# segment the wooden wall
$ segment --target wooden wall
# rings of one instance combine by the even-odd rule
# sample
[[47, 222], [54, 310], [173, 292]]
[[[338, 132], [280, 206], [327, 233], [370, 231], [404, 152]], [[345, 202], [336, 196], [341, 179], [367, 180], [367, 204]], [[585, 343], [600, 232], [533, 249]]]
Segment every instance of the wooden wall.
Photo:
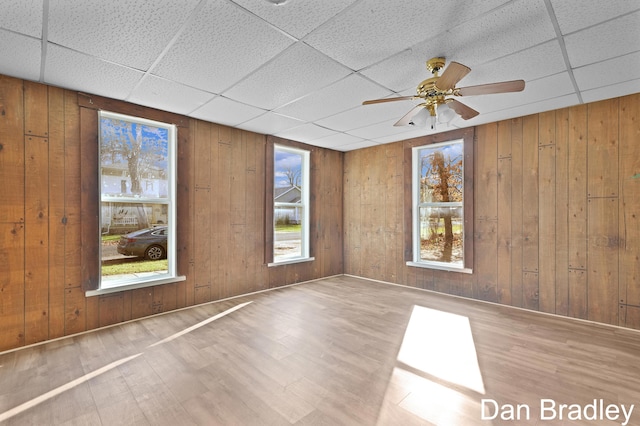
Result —
[[[311, 147], [312, 188], [315, 219], [311, 231], [311, 247], [316, 261], [268, 268], [264, 261], [265, 226], [264, 221], [265, 191], [265, 159], [266, 136], [192, 119], [187, 120], [187, 137], [179, 140], [178, 175], [178, 244], [179, 272], [188, 278], [183, 282], [87, 298], [82, 288], [81, 241], [83, 213], [81, 209], [81, 146], [92, 141], [81, 140], [80, 109], [78, 93], [22, 80], [0, 76], [0, 351], [182, 307], [288, 284], [342, 273], [342, 185], [343, 153]], [[126, 108], [128, 104], [112, 101], [113, 108]]]
[[401, 211], [411, 205], [402, 195], [404, 186], [410, 184], [410, 175], [402, 165], [403, 151], [416, 144], [416, 140], [395, 143], [346, 153], [344, 167], [345, 273], [530, 309], [640, 329], [640, 94], [478, 126], [475, 132], [475, 206], [474, 229], [475, 254], [473, 275], [407, 267], [402, 255], [404, 237], [411, 231], [402, 226]]

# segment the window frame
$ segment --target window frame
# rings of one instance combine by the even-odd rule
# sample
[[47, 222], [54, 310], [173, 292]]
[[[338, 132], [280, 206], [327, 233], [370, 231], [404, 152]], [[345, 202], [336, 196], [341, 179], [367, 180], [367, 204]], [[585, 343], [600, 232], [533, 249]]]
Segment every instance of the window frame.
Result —
[[[140, 125], [164, 129], [167, 131], [167, 157], [168, 161], [167, 172], [167, 198], [162, 198], [133, 196], [127, 197], [105, 198], [102, 189], [104, 184], [102, 171], [103, 165], [99, 159], [98, 178], [100, 188], [98, 192], [100, 205], [99, 214], [99, 222], [102, 228], [102, 206], [104, 202], [115, 202], [123, 204], [155, 204], [167, 206], [167, 273], [156, 276], [136, 277], [129, 277], [105, 281], [102, 275], [102, 268], [99, 269], [99, 291], [120, 290], [124, 287], [130, 288], [134, 286], [139, 287], [167, 282], [173, 282], [177, 276], [177, 257], [176, 242], [177, 230], [176, 200], [177, 178], [177, 127], [173, 124], [148, 119], [104, 110], [98, 110], [98, 156], [101, 157], [102, 135], [102, 129], [101, 124], [103, 119], [112, 119]], [[100, 246], [99, 255], [102, 264], [101, 247]], [[100, 231], [97, 238], [101, 241]]]
[[[153, 109], [96, 95], [77, 93], [77, 102], [79, 113], [80, 169], [81, 191], [78, 195], [80, 202], [80, 244], [79, 255], [81, 287], [87, 297], [105, 295], [139, 288], [156, 286], [164, 284], [183, 282], [188, 279], [183, 273], [188, 270], [190, 250], [188, 242], [191, 226], [188, 221], [176, 222], [176, 275], [172, 278], [166, 278], [143, 282], [139, 282], [107, 289], [100, 289], [101, 266], [100, 251], [100, 240], [95, 236], [100, 234], [100, 195], [99, 126], [98, 111], [102, 109], [116, 113], [176, 125], [176, 149], [175, 153], [176, 167], [175, 179], [176, 183], [176, 217], [188, 216], [191, 202], [187, 188], [190, 182], [187, 165], [187, 153], [190, 137], [190, 118], [181, 115]], [[71, 217], [65, 220], [77, 220]]]
[[[271, 226], [272, 240], [269, 266], [273, 266], [310, 261], [315, 259], [310, 254], [310, 220], [311, 216], [310, 193], [310, 174], [311, 151], [306, 149], [291, 146], [278, 143], [273, 143], [273, 154], [270, 158], [273, 166], [271, 175], [272, 185], [272, 189], [268, 194], [272, 204], [271, 209], [272, 217]], [[290, 257], [277, 260], [275, 254], [275, 237], [276, 233], [275, 226], [275, 211], [277, 207], [286, 207], [289, 206], [301, 206], [302, 210], [301, 245], [301, 252], [300, 256]], [[278, 151], [301, 155], [302, 159], [301, 170], [302, 179], [301, 192], [301, 204], [281, 203], [274, 200], [275, 189], [275, 170], [276, 154]]]
[[[404, 221], [406, 230], [405, 237], [405, 260], [407, 266], [471, 274], [473, 273], [474, 257], [474, 232], [473, 228], [474, 220], [474, 202], [473, 171], [475, 131], [473, 127], [413, 139], [405, 142], [404, 148], [405, 152], [404, 172], [408, 179], [405, 189], [404, 201], [405, 211]], [[421, 260], [419, 249], [419, 232], [417, 196], [418, 189], [417, 166], [414, 152], [422, 148], [429, 148], [429, 146], [445, 144], [462, 139], [463, 149], [463, 201], [462, 206], [463, 212], [462, 216], [463, 222], [463, 263], [462, 267], [442, 262]]]
[[[265, 143], [265, 173], [266, 179], [264, 179], [265, 196], [264, 203], [264, 261], [267, 267], [275, 267], [306, 262], [315, 261], [315, 256], [314, 258], [316, 238], [312, 233], [313, 229], [311, 224], [316, 222], [316, 213], [314, 210], [315, 196], [313, 192], [315, 183], [314, 171], [318, 165], [313, 162], [318, 160], [316, 156], [316, 147], [302, 143], [278, 137], [271, 135], [267, 135]], [[274, 147], [277, 145], [292, 148], [296, 148], [300, 150], [309, 152], [309, 175], [307, 180], [309, 191], [309, 209], [308, 207], [309, 215], [308, 254], [308, 258], [301, 258], [284, 262], [274, 262], [274, 175], [275, 169], [274, 165], [275, 155]]]

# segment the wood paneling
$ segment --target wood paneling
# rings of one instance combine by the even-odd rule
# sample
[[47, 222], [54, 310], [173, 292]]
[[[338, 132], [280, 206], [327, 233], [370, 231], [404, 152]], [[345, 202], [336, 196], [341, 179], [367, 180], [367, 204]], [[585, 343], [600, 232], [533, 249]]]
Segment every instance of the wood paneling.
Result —
[[23, 128], [24, 124], [23, 93], [22, 81], [0, 75], [0, 182], [3, 182], [0, 186], [0, 223], [24, 222], [24, 190], [25, 168]]
[[522, 253], [523, 265], [523, 271], [538, 273], [539, 261], [539, 148], [539, 124], [537, 115], [523, 117], [522, 169], [522, 199], [523, 207], [522, 211], [523, 229]]
[[522, 275], [523, 267], [523, 194], [522, 190], [523, 174], [522, 164], [523, 127], [523, 123], [521, 118], [511, 120], [511, 147], [512, 157], [511, 164], [512, 168], [511, 173], [512, 178], [511, 191], [511, 245], [512, 251], [511, 262], [511, 306], [522, 307], [523, 303], [523, 279]]
[[620, 97], [620, 145], [619, 149], [620, 159], [619, 185], [620, 203], [619, 234], [621, 241], [619, 265], [620, 293], [620, 303], [640, 307], [640, 142], [640, 103], [637, 96]]
[[81, 181], [80, 176], [81, 168], [80, 135], [80, 116], [76, 92], [65, 91], [64, 112], [64, 130], [65, 150], [64, 171], [65, 186], [64, 195], [64, 216], [58, 219], [64, 224], [65, 230], [65, 288], [73, 288], [81, 286], [81, 253], [82, 249], [81, 238]]
[[498, 134], [497, 123], [483, 125], [478, 127], [476, 131], [475, 156], [476, 175], [475, 184], [478, 188], [482, 188], [482, 196], [475, 199], [475, 220], [497, 220], [498, 216], [497, 207], [497, 192]]
[[568, 279], [568, 181], [568, 148], [569, 126], [569, 109], [556, 111], [555, 129], [556, 127], [555, 152], [555, 236], [554, 240], [555, 248], [555, 295], [556, 299], [555, 308], [555, 313], [561, 315], [568, 315], [569, 292]]
[[589, 105], [587, 112], [588, 130], [588, 171], [587, 175], [588, 187], [588, 197], [613, 197], [618, 195], [618, 167], [611, 167], [611, 160], [618, 160], [618, 140], [619, 110], [618, 99], [611, 99]]
[[34, 136], [25, 136], [25, 168], [27, 172], [25, 180], [25, 274], [25, 344], [31, 344], [48, 339], [49, 317], [49, 287], [41, 285], [48, 282], [49, 266], [49, 187], [48, 178], [49, 174], [48, 139]]
[[476, 185], [482, 189], [481, 196], [475, 198], [475, 236], [474, 241], [476, 250], [486, 254], [478, 258], [475, 265], [479, 274], [475, 288], [475, 298], [495, 302], [499, 299], [498, 269], [498, 201], [500, 197], [498, 191], [498, 128], [497, 123], [491, 123], [478, 127], [476, 132], [475, 147]]
[[587, 319], [587, 274], [585, 270], [575, 269], [568, 269], [568, 289], [569, 293], [568, 300], [568, 316], [578, 318]]
[[24, 248], [24, 223], [14, 223], [0, 222], [0, 344], [0, 351], [24, 345], [25, 341], [25, 288], [24, 283], [25, 279], [24, 270], [25, 253]]
[[585, 270], [587, 263], [587, 136], [587, 105], [569, 108], [568, 166], [568, 234], [569, 268]]
[[497, 175], [497, 234], [498, 242], [497, 265], [497, 301], [502, 304], [512, 305], [512, 283], [511, 279], [512, 257], [512, 206], [513, 202], [512, 183], [512, 161], [511, 154], [512, 126], [510, 121], [497, 122], [498, 130], [498, 152]]
[[[382, 169], [374, 159], [378, 148], [350, 151], [345, 156], [345, 273], [352, 274], [453, 294], [462, 294], [470, 281], [473, 291], [467, 296], [521, 307], [640, 329], [638, 314], [640, 310], [640, 165], [640, 93], [617, 99], [577, 106], [476, 127], [474, 186], [475, 190], [475, 259], [472, 275], [439, 272], [406, 266], [407, 248], [411, 239], [411, 222], [405, 218], [402, 235], [397, 238], [405, 243], [405, 258], [396, 261], [392, 250], [383, 252], [381, 261], [391, 269], [394, 261], [401, 269], [400, 278], [393, 280], [381, 273], [371, 276], [375, 269], [363, 270], [361, 259], [368, 253], [375, 253], [380, 242], [376, 235], [362, 231], [377, 229], [383, 219], [370, 213], [362, 214], [365, 202], [379, 195], [367, 176], [378, 176]], [[402, 181], [388, 184], [385, 191], [403, 192], [405, 200], [411, 196], [410, 149], [417, 139], [388, 145], [387, 152], [403, 145], [405, 166]], [[441, 138], [453, 138], [452, 134], [442, 133]]]
[[49, 141], [48, 188], [49, 221], [48, 225], [49, 233], [48, 261], [49, 267], [48, 273], [49, 285], [49, 338], [56, 338], [64, 335], [65, 314], [64, 309], [65, 285], [65, 249], [66, 245], [65, 236], [65, 153], [64, 112], [65, 92], [61, 89], [51, 87], [48, 92], [49, 116], [48, 136]]
[[[265, 262], [265, 182], [269, 179], [266, 152], [266, 136], [110, 99], [0, 76], [0, 266], [0, 351], [170, 310], [297, 282], [343, 273], [343, 153], [300, 144], [310, 150], [315, 159], [312, 179], [314, 230], [311, 243], [316, 260], [312, 262], [268, 268]], [[97, 108], [175, 124], [178, 128], [178, 272], [186, 277], [186, 281], [86, 298], [85, 290], [96, 286], [98, 269], [97, 136]]]
[[80, 108], [80, 127], [81, 131], [80, 138], [81, 142], [80, 149], [80, 178], [81, 225], [81, 269], [81, 285], [84, 290], [92, 290], [99, 288], [100, 246], [95, 244], [100, 229], [99, 218], [99, 189], [98, 158], [99, 149], [98, 132], [98, 118], [94, 109]]
[[49, 118], [47, 97], [48, 95], [48, 86], [30, 81], [24, 81], [24, 88], [25, 117], [24, 128], [25, 135], [32, 136], [48, 137], [49, 133], [49, 125], [48, 120]]
[[540, 145], [538, 149], [539, 155], [539, 172], [538, 176], [539, 198], [539, 220], [538, 224], [539, 232], [539, 295], [540, 311], [555, 313], [556, 303], [556, 216], [556, 147], [552, 144], [547, 145]]
[[611, 324], [618, 324], [618, 313], [617, 308], [619, 288], [618, 281], [618, 263], [619, 243], [617, 218], [618, 220], [618, 199], [614, 197], [608, 198], [589, 198], [588, 203], [588, 228], [589, 242], [588, 246], [589, 260], [587, 272], [588, 287], [587, 291], [588, 319]]

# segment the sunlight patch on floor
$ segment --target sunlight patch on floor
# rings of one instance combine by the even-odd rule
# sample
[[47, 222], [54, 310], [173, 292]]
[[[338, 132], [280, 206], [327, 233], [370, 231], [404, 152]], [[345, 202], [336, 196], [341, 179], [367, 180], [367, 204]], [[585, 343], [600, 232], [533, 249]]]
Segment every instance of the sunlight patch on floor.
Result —
[[397, 359], [403, 364], [446, 382], [461, 386], [484, 395], [485, 390], [479, 366], [474, 342], [468, 317], [418, 306], [414, 306]]
[[480, 401], [485, 391], [469, 320], [467, 317], [414, 305], [398, 355], [396, 365], [389, 380], [383, 401], [380, 407], [377, 424], [411, 424], [420, 422], [425, 420], [432, 424], [454, 426], [475, 424], [492, 425], [491, 421], [481, 421], [481, 408]]

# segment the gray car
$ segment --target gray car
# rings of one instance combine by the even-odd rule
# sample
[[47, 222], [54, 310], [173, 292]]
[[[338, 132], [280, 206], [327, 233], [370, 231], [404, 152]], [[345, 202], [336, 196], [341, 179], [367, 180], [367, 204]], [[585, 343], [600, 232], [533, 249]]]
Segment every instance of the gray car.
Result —
[[129, 256], [135, 256], [144, 258], [150, 260], [157, 260], [166, 258], [167, 252], [167, 226], [158, 226], [160, 227], [147, 228], [135, 231], [121, 236], [117, 248], [118, 253]]

